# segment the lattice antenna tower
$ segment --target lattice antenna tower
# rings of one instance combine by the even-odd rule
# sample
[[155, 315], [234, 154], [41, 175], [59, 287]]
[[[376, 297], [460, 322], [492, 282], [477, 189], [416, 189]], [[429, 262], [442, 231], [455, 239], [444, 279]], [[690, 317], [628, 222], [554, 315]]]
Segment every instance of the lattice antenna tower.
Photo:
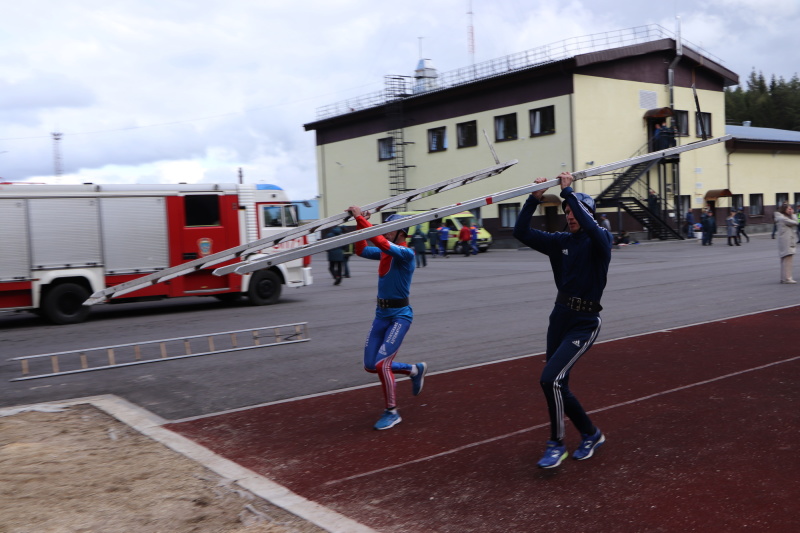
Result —
[[57, 178], [62, 175], [62, 165], [60, 147], [60, 142], [64, 133], [56, 132], [52, 132], [53, 144], [54, 170], [54, 174]]
[[467, 13], [468, 17], [468, 26], [467, 30], [468, 44], [468, 52], [470, 57], [471, 65], [475, 65], [475, 51], [474, 34], [473, 17], [472, 4], [472, 0], [468, 0], [468, 9]]

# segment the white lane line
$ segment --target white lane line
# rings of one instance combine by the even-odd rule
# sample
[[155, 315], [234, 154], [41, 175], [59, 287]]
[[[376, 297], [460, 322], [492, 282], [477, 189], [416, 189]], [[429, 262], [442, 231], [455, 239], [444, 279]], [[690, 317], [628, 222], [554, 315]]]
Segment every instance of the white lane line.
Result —
[[[409, 465], [436, 459], [468, 449], [522, 434], [549, 426], [549, 423], [526, 428], [502, 435], [458, 447], [432, 455], [416, 459], [399, 464], [369, 471], [339, 479], [327, 481], [322, 485], [332, 485], [389, 471]], [[791, 358], [766, 364], [716, 377], [649, 395], [589, 411], [588, 414], [592, 414], [630, 405], [684, 390], [767, 368], [777, 365], [800, 360], [800, 355]]]
[[[193, 421], [216, 416], [230, 414], [247, 410], [275, 405], [347, 392], [360, 389], [380, 386], [380, 382], [361, 385], [273, 401], [184, 418], [169, 421], [169, 423], [179, 423]], [[766, 310], [754, 311], [728, 317], [661, 329], [610, 339], [597, 341], [593, 345], [597, 345], [661, 333], [667, 333], [695, 326], [727, 321], [738, 318], [788, 309], [798, 306], [793, 304]], [[544, 352], [513, 356], [501, 359], [438, 371], [429, 371], [426, 377], [483, 367], [532, 357], [543, 356]], [[400, 378], [399, 381], [409, 378]]]

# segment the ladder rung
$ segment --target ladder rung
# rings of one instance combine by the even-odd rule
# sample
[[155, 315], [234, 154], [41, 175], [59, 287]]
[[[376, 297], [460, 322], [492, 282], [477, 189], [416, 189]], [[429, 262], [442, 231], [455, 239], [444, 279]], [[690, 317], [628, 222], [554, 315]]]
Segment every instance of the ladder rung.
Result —
[[[13, 358], [11, 361], [20, 360], [22, 376], [11, 380], [16, 381], [113, 368], [185, 358], [209, 355], [309, 341], [307, 323], [297, 323], [199, 335], [60, 352]], [[192, 339], [206, 339], [208, 351], [194, 354], [191, 345]], [[251, 333], [254, 343], [250, 346], [238, 347], [238, 333]], [[179, 355], [167, 356], [170, 348]], [[230, 343], [216, 341], [229, 339]]]

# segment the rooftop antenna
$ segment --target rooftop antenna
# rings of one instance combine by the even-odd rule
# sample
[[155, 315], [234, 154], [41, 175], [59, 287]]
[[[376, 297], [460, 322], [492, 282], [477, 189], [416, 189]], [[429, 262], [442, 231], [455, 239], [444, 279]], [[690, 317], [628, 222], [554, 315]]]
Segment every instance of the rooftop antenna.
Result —
[[470, 57], [471, 65], [475, 65], [475, 55], [474, 34], [473, 19], [472, 4], [472, 0], [468, 0], [468, 27], [467, 31], [468, 37], [468, 52]]

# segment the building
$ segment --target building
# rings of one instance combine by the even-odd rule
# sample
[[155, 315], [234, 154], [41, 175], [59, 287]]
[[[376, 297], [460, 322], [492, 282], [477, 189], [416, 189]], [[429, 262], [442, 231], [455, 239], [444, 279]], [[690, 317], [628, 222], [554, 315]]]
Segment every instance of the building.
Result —
[[728, 173], [726, 187], [731, 193], [731, 205], [746, 208], [750, 224], [766, 224], [771, 227], [775, 208], [785, 202], [800, 206], [800, 132], [765, 128], [750, 127], [749, 122], [741, 126], [728, 125], [725, 131], [733, 137], [726, 143], [726, 152]]
[[[315, 131], [321, 215], [326, 217], [353, 204], [361, 205], [495, 164], [484, 135], [490, 139], [501, 161], [516, 159], [520, 162], [499, 176], [415, 202], [413, 209], [436, 208], [519, 186], [540, 176], [554, 177], [564, 170], [575, 171], [633, 157], [657, 148], [656, 126], [666, 125], [668, 145], [692, 143], [703, 136], [718, 136], [725, 133], [724, 88], [738, 84], [738, 76], [723, 66], [721, 60], [675, 37], [659, 26], [653, 25], [566, 41], [439, 75], [428, 60], [421, 60], [414, 77], [387, 76], [384, 91], [320, 108], [316, 121], [305, 125], [306, 131]], [[756, 153], [762, 165], [771, 169], [765, 159], [771, 146], [738, 136], [730, 142], [684, 153], [667, 161], [628, 168], [612, 175], [589, 178], [576, 183], [576, 189], [593, 195], [617, 228], [648, 232], [654, 238], [679, 238], [687, 211], [695, 212], [695, 221], [704, 205], [727, 207], [730, 201], [752, 202], [756, 184], [744, 177], [760, 165], [747, 157]], [[523, 198], [484, 207], [477, 216], [498, 241], [508, 240]], [[534, 223], [550, 230], [560, 229], [559, 200], [555, 195], [540, 208]], [[771, 216], [771, 207], [761, 204], [762, 217]], [[724, 223], [724, 213], [718, 214], [719, 223]], [[700, 108], [695, 105], [695, 89]]]

